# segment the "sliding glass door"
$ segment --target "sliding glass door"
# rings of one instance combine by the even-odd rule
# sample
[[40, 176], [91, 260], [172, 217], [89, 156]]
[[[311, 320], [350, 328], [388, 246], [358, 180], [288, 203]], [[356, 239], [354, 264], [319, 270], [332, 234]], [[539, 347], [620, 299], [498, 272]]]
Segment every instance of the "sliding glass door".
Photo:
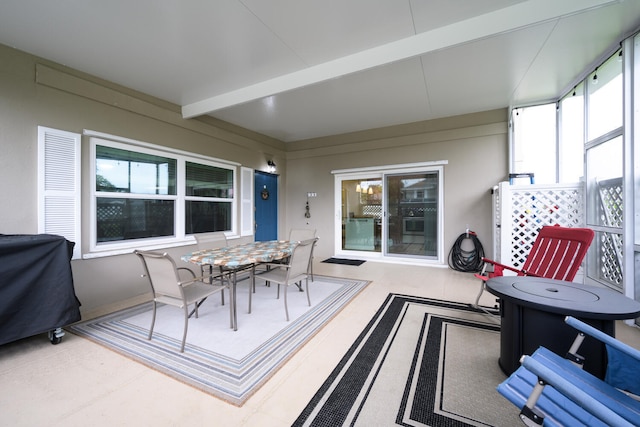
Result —
[[442, 221], [442, 167], [429, 165], [421, 167], [393, 167], [341, 173], [336, 173], [336, 200], [339, 205], [336, 227], [336, 254], [350, 255], [368, 258], [403, 258], [443, 262], [441, 237]]
[[385, 175], [386, 200], [385, 209], [387, 213], [387, 254], [394, 255], [423, 256], [437, 258], [438, 226], [438, 205], [439, 183], [438, 172], [417, 172], [419, 173]]
[[375, 252], [381, 252], [382, 218], [382, 182], [379, 177], [371, 176], [366, 176], [356, 179], [346, 179], [342, 181], [341, 191], [342, 197], [341, 238], [343, 250], [353, 250]]

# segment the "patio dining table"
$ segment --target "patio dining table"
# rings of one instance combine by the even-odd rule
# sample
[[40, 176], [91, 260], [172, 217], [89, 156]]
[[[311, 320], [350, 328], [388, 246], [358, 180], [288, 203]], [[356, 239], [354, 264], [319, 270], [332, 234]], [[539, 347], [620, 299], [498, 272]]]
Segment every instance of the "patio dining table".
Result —
[[231, 278], [230, 302], [232, 313], [232, 324], [234, 331], [237, 330], [237, 305], [236, 301], [237, 273], [242, 270], [250, 268], [254, 269], [257, 264], [271, 262], [289, 257], [292, 253], [295, 247], [297, 242], [293, 242], [281, 240], [274, 240], [270, 241], [264, 241], [252, 242], [233, 246], [229, 246], [212, 249], [205, 249], [196, 251], [186, 254], [181, 257], [183, 261], [199, 265], [210, 265], [219, 268], [221, 273], [227, 273]]

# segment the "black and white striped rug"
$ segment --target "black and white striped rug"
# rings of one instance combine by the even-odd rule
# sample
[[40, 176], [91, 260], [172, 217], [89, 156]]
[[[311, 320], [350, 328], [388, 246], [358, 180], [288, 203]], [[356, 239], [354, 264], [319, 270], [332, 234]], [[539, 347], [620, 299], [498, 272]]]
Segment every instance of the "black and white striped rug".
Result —
[[498, 394], [495, 388], [505, 377], [498, 366], [499, 348], [499, 328], [497, 319], [459, 303], [394, 294], [390, 294], [377, 313], [295, 422], [294, 426], [425, 426], [490, 426], [513, 425], [518, 423], [518, 411]]

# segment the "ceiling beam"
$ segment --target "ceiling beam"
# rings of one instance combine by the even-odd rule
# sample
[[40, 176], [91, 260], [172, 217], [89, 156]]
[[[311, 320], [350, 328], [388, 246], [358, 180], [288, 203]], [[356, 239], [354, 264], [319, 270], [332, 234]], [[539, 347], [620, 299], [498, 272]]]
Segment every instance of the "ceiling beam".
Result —
[[284, 75], [182, 106], [182, 118], [191, 118], [289, 91], [395, 62], [420, 56], [428, 53], [519, 29], [525, 27], [575, 14], [616, 2], [621, 0], [528, 0], [515, 5], [396, 41]]

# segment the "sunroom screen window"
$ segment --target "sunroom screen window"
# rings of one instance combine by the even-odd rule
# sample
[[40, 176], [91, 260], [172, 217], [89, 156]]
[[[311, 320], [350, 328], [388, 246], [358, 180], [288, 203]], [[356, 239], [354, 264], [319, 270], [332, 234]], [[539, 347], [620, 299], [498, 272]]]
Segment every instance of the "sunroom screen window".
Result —
[[513, 149], [513, 163], [512, 172], [519, 173], [534, 173], [536, 183], [543, 184], [556, 183], [556, 161], [557, 157], [556, 132], [556, 105], [553, 103], [515, 109], [513, 113], [514, 144]]
[[176, 195], [176, 160], [155, 155], [124, 150], [112, 147], [96, 146], [96, 192], [109, 192], [142, 194]]
[[622, 64], [618, 59], [618, 55], [615, 54], [589, 76], [588, 83], [589, 108], [588, 109], [588, 140], [591, 141], [605, 134], [622, 126], [623, 118], [623, 89]]
[[560, 101], [561, 109], [561, 121], [559, 125], [560, 140], [559, 155], [560, 153], [559, 165], [560, 177], [559, 182], [564, 183], [578, 182], [584, 175], [584, 85], [582, 82], [572, 91]]

